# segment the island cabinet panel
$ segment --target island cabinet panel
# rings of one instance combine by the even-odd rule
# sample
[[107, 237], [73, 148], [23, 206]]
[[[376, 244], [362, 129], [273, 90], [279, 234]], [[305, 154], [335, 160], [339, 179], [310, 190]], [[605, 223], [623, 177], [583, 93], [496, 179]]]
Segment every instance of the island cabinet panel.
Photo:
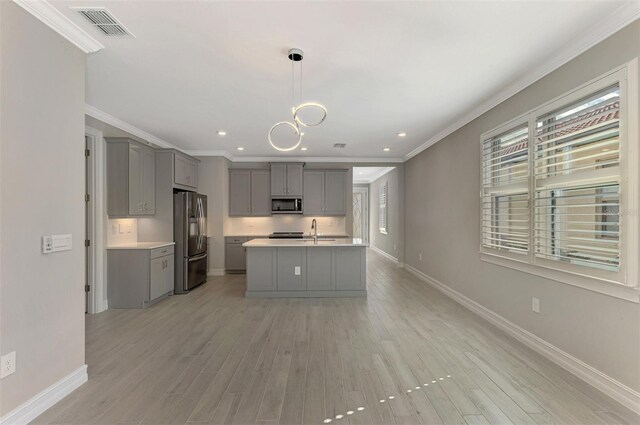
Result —
[[275, 248], [268, 248], [266, 249], [260, 249], [250, 250], [247, 254], [247, 281], [248, 283], [247, 290], [256, 292], [263, 291], [277, 291], [277, 252]]
[[305, 275], [306, 268], [305, 261], [306, 263], [305, 249], [293, 248], [277, 248], [277, 289], [280, 291], [301, 291], [306, 289], [306, 282]]
[[311, 291], [328, 290], [335, 290], [335, 277], [333, 271], [334, 256], [335, 250], [329, 247], [325, 248], [320, 248], [306, 249], [306, 270], [307, 290]]
[[336, 286], [337, 290], [364, 290], [366, 287], [366, 265], [365, 250], [360, 248], [352, 247], [341, 247], [337, 253], [336, 258]]

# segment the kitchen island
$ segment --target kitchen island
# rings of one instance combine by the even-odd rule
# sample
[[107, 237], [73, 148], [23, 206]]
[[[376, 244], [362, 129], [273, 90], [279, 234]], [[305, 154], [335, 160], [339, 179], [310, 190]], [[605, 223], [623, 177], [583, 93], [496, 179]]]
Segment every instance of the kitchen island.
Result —
[[320, 239], [316, 241], [312, 239], [255, 239], [244, 243], [247, 253], [247, 297], [262, 298], [323, 297], [366, 297], [366, 245], [361, 239], [339, 238], [337, 239]]

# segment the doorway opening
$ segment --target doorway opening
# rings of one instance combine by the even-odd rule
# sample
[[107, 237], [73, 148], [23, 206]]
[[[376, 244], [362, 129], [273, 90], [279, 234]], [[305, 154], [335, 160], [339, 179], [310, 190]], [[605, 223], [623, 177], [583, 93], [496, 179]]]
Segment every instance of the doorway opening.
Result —
[[353, 167], [353, 237], [362, 239], [366, 243], [371, 243], [372, 236], [371, 221], [372, 209], [377, 206], [371, 205], [370, 196], [371, 184], [375, 182], [396, 167]]

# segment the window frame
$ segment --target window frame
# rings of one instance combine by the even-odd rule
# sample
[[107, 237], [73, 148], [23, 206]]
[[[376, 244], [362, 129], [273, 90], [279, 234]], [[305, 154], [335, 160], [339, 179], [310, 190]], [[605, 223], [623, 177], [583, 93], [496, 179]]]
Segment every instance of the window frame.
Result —
[[[633, 261], [640, 253], [640, 225], [638, 217], [640, 192], [639, 177], [640, 159], [638, 142], [638, 60], [634, 59], [513, 119], [480, 135], [480, 255], [482, 261], [518, 270], [556, 281], [580, 287], [611, 296], [635, 302], [640, 302], [639, 271], [638, 261]], [[536, 257], [535, 252], [535, 238], [534, 219], [536, 188], [536, 180], [533, 172], [536, 126], [537, 118], [616, 83], [619, 85], [620, 95], [619, 153], [620, 215], [620, 267], [618, 271], [608, 271]], [[528, 169], [529, 221], [529, 250], [527, 255], [517, 255], [483, 246], [483, 227], [484, 168], [482, 152], [484, 141], [522, 125], [527, 125], [529, 133]]]
[[[378, 223], [379, 233], [384, 234], [388, 234], [388, 208], [389, 200], [388, 181], [386, 181], [380, 185], [378, 192]], [[382, 202], [382, 195], [381, 195], [384, 190], [384, 214], [382, 211], [383, 207]], [[382, 217], [384, 217], [384, 227], [381, 225]]]

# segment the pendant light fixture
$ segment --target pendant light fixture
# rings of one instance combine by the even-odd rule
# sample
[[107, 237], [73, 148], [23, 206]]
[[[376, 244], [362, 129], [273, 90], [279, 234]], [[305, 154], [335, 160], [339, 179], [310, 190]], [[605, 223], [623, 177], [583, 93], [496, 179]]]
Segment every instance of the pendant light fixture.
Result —
[[[270, 144], [274, 149], [285, 152], [295, 150], [301, 143], [303, 135], [299, 126], [310, 127], [318, 126], [323, 123], [327, 116], [327, 109], [319, 103], [315, 102], [301, 103], [297, 106], [292, 107], [293, 122], [287, 121], [282, 121], [273, 125], [269, 131], [268, 136], [268, 140]], [[302, 98], [302, 62], [304, 55], [303, 51], [297, 48], [293, 48], [288, 51], [287, 56], [292, 63], [292, 101], [295, 106], [295, 63], [300, 62], [300, 79], [299, 84], [300, 102]], [[291, 128], [298, 139], [291, 147], [282, 147], [277, 145], [273, 140], [274, 129], [282, 126]], [[311, 123], [304, 122], [300, 116], [302, 111], [312, 109], [320, 109], [322, 116], [317, 122]]]

